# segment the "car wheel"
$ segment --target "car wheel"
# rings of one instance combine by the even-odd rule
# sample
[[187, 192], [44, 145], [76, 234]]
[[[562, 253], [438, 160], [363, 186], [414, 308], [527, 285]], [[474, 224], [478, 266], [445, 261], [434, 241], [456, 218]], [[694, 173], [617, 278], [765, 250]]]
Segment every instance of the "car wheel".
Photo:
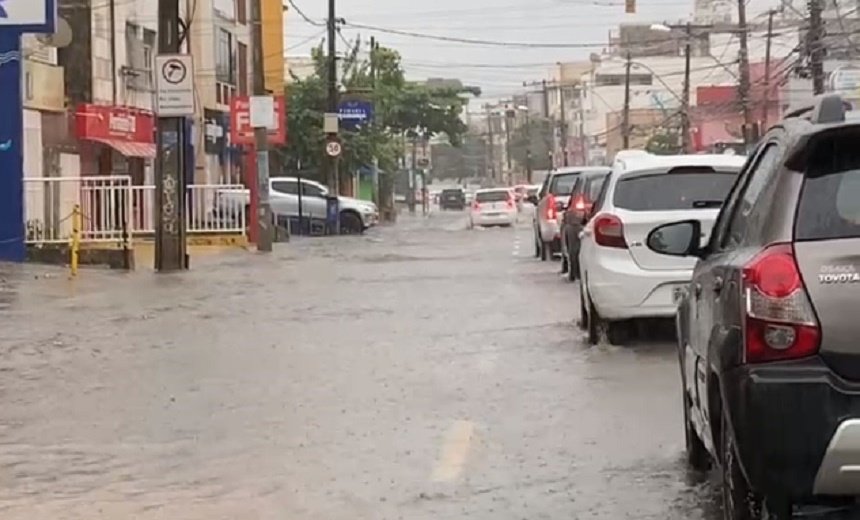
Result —
[[[691, 408], [692, 404], [685, 388], [683, 388], [684, 423], [685, 435], [686, 458], [688, 466], [693, 470], [700, 472], [708, 471], [711, 467], [711, 457], [700, 438], [693, 425], [690, 419]], [[682, 378], [682, 386], [684, 385]]]
[[588, 343], [591, 345], [595, 345], [599, 344], [602, 321], [589, 295], [587, 298], [587, 322], [586, 329], [588, 337]]
[[351, 211], [341, 212], [340, 219], [340, 234], [345, 235], [357, 235], [363, 233], [363, 225], [360, 217]]
[[606, 325], [607, 338], [610, 344], [617, 346], [622, 346], [629, 342], [632, 336], [631, 331], [633, 324], [628, 321], [615, 321], [611, 322], [607, 322]]
[[580, 289], [580, 317], [577, 323], [580, 330], [587, 330], [587, 320], [588, 322], [587, 311], [585, 301], [583, 294], [582, 289]]
[[751, 489], [741, 469], [737, 456], [737, 449], [733, 433], [729, 424], [726, 411], [724, 411], [722, 417], [721, 435], [722, 439], [721, 456], [721, 466], [723, 508], [725, 520], [760, 520], [762, 516], [762, 498]]

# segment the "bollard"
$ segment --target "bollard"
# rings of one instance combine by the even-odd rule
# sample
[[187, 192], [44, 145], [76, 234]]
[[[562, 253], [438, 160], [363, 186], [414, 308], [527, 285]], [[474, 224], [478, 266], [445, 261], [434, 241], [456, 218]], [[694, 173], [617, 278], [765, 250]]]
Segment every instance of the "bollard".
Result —
[[76, 204], [73, 209], [72, 216], [72, 229], [70, 249], [70, 265], [71, 277], [76, 277], [78, 272], [80, 244], [80, 237], [82, 226], [81, 209], [79, 204]]
[[327, 206], [326, 204], [326, 226], [329, 235], [340, 235], [340, 229], [339, 200], [337, 196], [330, 195], [326, 197]]

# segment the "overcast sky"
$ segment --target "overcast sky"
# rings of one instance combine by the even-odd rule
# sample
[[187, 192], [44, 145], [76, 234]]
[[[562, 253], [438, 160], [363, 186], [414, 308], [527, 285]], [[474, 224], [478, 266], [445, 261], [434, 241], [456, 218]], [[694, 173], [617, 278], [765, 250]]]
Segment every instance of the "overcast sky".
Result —
[[[452, 37], [512, 42], [553, 43], [570, 43], [585, 47], [562, 49], [493, 47], [460, 43], [439, 42], [348, 27], [343, 28], [344, 37], [352, 41], [359, 33], [365, 41], [375, 35], [382, 44], [400, 50], [407, 75], [413, 79], [440, 77], [459, 78], [465, 83], [482, 87], [485, 98], [496, 98], [522, 91], [522, 81], [542, 79], [554, 62], [587, 59], [590, 53], [600, 51], [607, 41], [609, 32], [625, 22], [676, 22], [687, 19], [693, 11], [693, 0], [637, 0], [637, 14], [624, 14], [624, 0], [436, 0], [432, 2], [419, 2], [415, 0], [338, 0], [338, 16], [352, 23]], [[293, 8], [287, 14], [286, 44], [289, 56], [306, 55], [312, 46], [319, 43], [324, 28], [308, 24]], [[312, 21], [321, 22], [326, 16], [327, 4], [326, 0], [292, 0]], [[345, 47], [344, 41], [338, 40], [339, 47]]]

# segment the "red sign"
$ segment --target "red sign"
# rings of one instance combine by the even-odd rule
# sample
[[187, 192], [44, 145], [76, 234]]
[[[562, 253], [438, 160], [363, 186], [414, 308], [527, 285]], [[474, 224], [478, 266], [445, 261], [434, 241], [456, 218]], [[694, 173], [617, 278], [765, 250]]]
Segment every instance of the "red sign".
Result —
[[[250, 98], [246, 96], [239, 96], [231, 99], [230, 108], [230, 129], [231, 145], [254, 145], [254, 130], [250, 123]], [[277, 128], [268, 130], [268, 144], [284, 144], [286, 140], [286, 104], [283, 96], [274, 96], [275, 120]]]
[[75, 135], [80, 139], [122, 141], [129, 142], [155, 144], [155, 121], [154, 114], [150, 111], [133, 107], [86, 104], [80, 104], [75, 113]]

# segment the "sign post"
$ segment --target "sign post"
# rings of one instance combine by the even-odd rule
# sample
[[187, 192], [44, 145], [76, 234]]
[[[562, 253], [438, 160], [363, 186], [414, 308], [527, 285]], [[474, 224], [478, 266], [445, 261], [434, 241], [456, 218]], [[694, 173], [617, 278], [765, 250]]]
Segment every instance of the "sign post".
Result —
[[54, 33], [56, 20], [56, 5], [54, 0], [6, 0], [1, 3], [0, 22], [0, 96], [4, 100], [0, 105], [0, 261], [22, 262], [26, 257], [23, 170], [23, 104], [21, 88], [22, 83], [20, 38], [23, 33]]

